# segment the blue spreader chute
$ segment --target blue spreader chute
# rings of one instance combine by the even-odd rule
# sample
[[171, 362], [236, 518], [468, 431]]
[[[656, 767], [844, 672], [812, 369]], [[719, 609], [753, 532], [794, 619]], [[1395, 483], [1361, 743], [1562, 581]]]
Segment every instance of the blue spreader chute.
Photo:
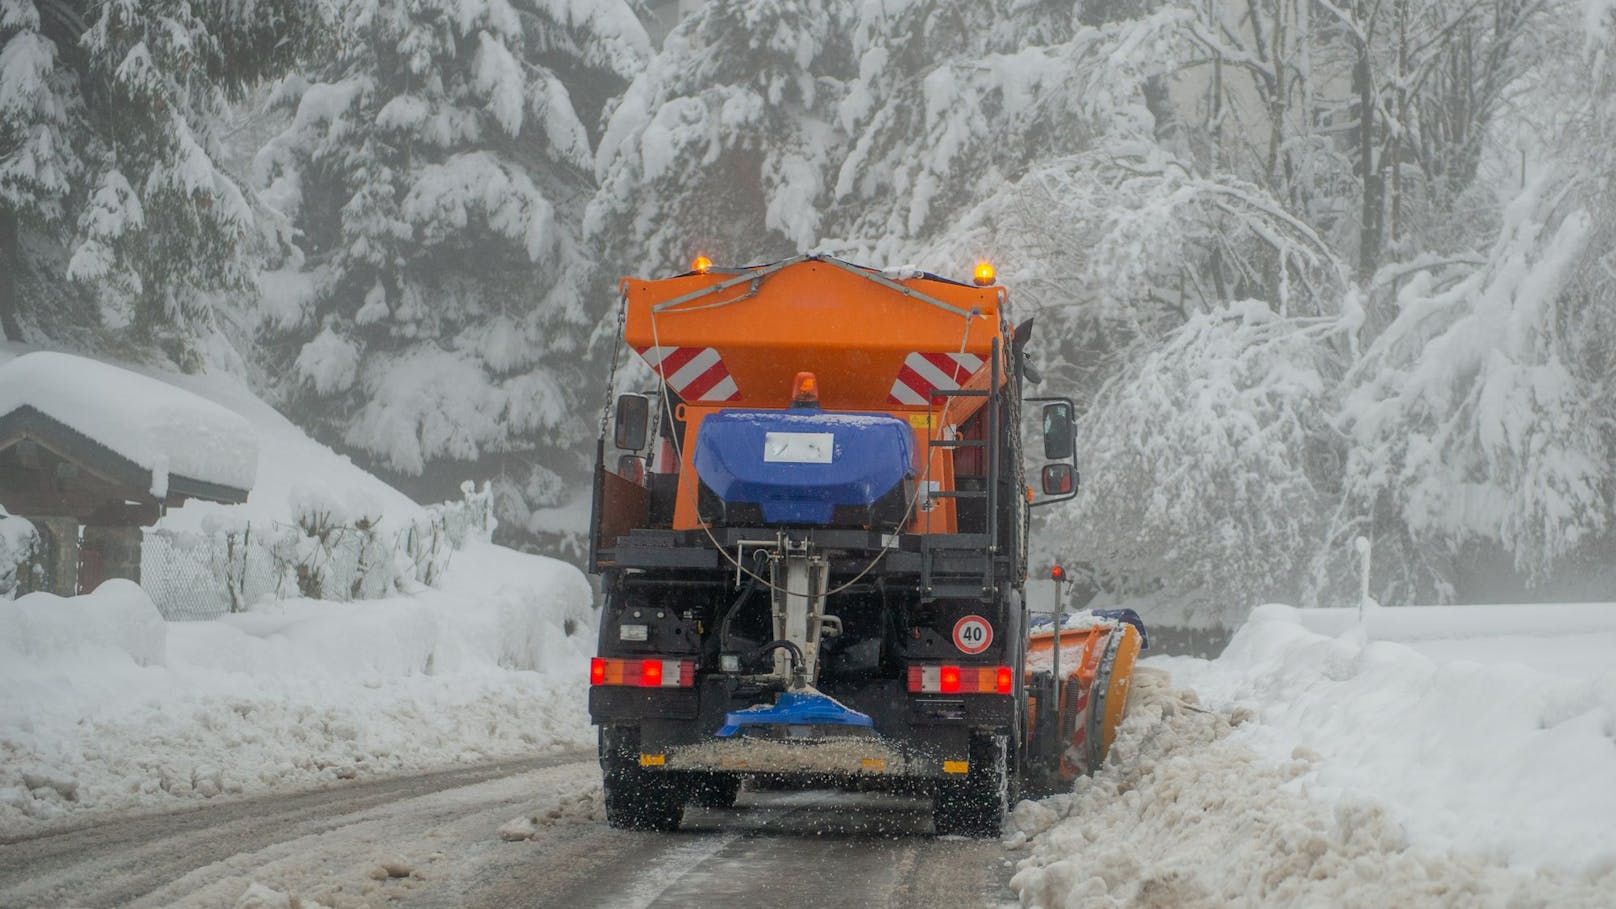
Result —
[[811, 690], [790, 690], [781, 694], [774, 705], [756, 705], [748, 709], [727, 713], [725, 725], [715, 733], [720, 737], [733, 737], [747, 726], [785, 725], [795, 726], [834, 725], [873, 728], [873, 721], [868, 715], [849, 709], [826, 695]]

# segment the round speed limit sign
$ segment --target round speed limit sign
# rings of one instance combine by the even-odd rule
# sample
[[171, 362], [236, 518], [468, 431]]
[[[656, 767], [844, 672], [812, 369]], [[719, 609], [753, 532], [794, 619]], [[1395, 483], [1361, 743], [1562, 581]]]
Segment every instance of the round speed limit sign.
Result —
[[993, 630], [987, 620], [975, 614], [962, 617], [953, 628], [953, 642], [960, 651], [969, 655], [982, 653], [991, 645], [993, 638]]

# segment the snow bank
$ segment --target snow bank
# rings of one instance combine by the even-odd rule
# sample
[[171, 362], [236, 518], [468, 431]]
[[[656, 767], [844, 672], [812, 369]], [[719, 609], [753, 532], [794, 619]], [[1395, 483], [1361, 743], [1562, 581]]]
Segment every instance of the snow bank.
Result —
[[1282, 761], [1267, 761], [1241, 743], [1252, 725], [1249, 711], [1220, 712], [1203, 709], [1191, 692], [1174, 690], [1163, 673], [1146, 668], [1138, 674], [1129, 713], [1107, 765], [1093, 777], [1079, 781], [1073, 793], [1017, 805], [1007, 847], [1027, 850], [1011, 883], [1024, 905], [1044, 907], [1190, 907], [1236, 905], [1311, 906], [1605, 906], [1616, 877], [1611, 865], [1585, 874], [1555, 871], [1531, 873], [1503, 868], [1481, 853], [1424, 848], [1412, 841], [1385, 805], [1366, 799], [1343, 798], [1332, 801], [1309, 797], [1312, 779], [1328, 759], [1300, 747]]
[[439, 589], [361, 604], [294, 599], [210, 623], [161, 623], [137, 586], [110, 581], [92, 596], [63, 599], [33, 595], [0, 608], [0, 836], [14, 835], [81, 813], [530, 754], [549, 746], [590, 740], [583, 692], [593, 624], [590, 587], [578, 570], [556, 561], [474, 542], [456, 556]]
[[102, 362], [59, 352], [35, 351], [0, 364], [0, 415], [28, 405], [107, 447], [152, 473], [151, 492], [160, 498], [166, 496], [170, 473], [242, 489], [250, 488], [255, 480], [258, 454], [254, 433], [246, 420], [224, 407], [161, 381]]
[[[1515, 867], [1555, 867], [1575, 872], [1616, 866], [1616, 697], [1616, 610], [1609, 606], [1491, 607], [1370, 610], [1367, 633], [1354, 627], [1333, 638], [1310, 630], [1308, 626], [1338, 628], [1339, 616], [1270, 605], [1257, 610], [1216, 662], [1171, 658], [1154, 660], [1218, 707], [1250, 709], [1258, 719], [1238, 739], [1273, 760], [1284, 761], [1298, 746], [1321, 756], [1305, 777], [1310, 792], [1328, 803], [1377, 802], [1423, 847], [1463, 849]], [[1409, 634], [1410, 644], [1371, 638], [1394, 633]]]
[[135, 666], [160, 666], [165, 663], [166, 637], [163, 619], [149, 597], [136, 583], [121, 579], [104, 581], [92, 594], [68, 598], [42, 592], [31, 593], [11, 602], [0, 601], [0, 653], [16, 666], [26, 662], [39, 664], [81, 657], [98, 662], [119, 661]]
[[[1361, 615], [1356, 608], [1329, 608], [1298, 610], [1272, 610], [1266, 615], [1269, 620], [1294, 621], [1312, 632], [1332, 636], [1358, 629], [1370, 640], [1407, 642], [1464, 639], [1517, 635], [1537, 637], [1616, 633], [1616, 603], [1558, 603], [1554, 604], [1507, 605], [1371, 607]], [[1616, 668], [1616, 651], [1612, 652], [1611, 668]]]

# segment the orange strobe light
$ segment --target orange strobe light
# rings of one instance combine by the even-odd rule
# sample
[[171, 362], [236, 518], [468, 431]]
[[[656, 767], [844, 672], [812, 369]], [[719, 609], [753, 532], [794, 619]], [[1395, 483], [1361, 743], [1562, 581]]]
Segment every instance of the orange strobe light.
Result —
[[819, 406], [819, 393], [816, 375], [810, 371], [802, 371], [797, 373], [793, 383], [792, 406], [796, 408], [815, 408]]
[[991, 263], [984, 261], [978, 263], [974, 270], [973, 277], [974, 283], [978, 286], [989, 286], [995, 283], [996, 279], [996, 272], [994, 267]]
[[701, 274], [706, 274], [712, 266], [711, 260], [704, 255], [699, 255], [693, 260], [691, 268], [695, 272]]

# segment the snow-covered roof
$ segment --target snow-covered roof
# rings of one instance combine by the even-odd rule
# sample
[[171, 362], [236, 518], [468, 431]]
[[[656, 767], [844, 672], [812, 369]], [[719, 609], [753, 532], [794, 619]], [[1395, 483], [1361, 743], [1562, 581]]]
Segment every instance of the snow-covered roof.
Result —
[[[102, 446], [150, 475], [150, 494], [159, 499], [169, 498], [171, 478], [221, 486], [242, 494], [251, 488], [257, 470], [258, 436], [246, 419], [226, 408], [167, 383], [102, 362], [58, 352], [35, 351], [0, 364], [0, 421], [27, 414], [29, 408]], [[196, 484], [176, 483], [175, 493], [199, 495]]]

